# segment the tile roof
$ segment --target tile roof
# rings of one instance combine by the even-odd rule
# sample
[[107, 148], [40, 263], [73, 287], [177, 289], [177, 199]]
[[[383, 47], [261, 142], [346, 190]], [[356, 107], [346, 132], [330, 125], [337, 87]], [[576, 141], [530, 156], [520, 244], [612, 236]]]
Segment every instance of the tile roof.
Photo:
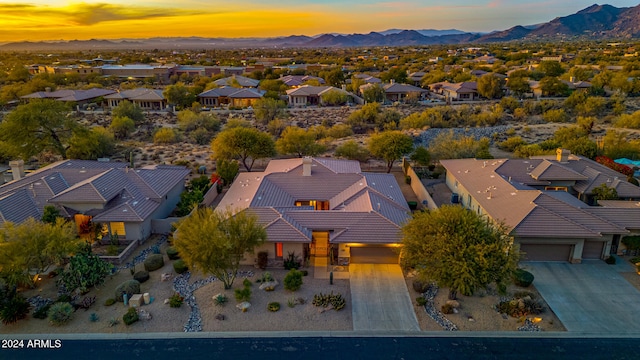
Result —
[[[524, 159], [478, 160], [474, 159], [442, 160], [441, 163], [448, 172], [447, 176], [455, 178], [460, 193], [470, 193], [486, 214], [497, 220], [501, 220], [512, 229], [513, 233], [521, 237], [532, 237], [599, 238], [604, 234], [623, 234], [627, 232], [629, 222], [640, 225], [640, 220], [629, 220], [630, 216], [624, 216], [623, 220], [615, 219], [607, 208], [590, 206], [569, 193], [560, 191], [543, 191], [539, 189], [553, 181], [574, 181], [581, 177], [592, 181], [579, 180], [576, 184], [607, 181], [600, 177], [606, 176], [590, 167], [590, 161], [576, 157], [571, 157], [570, 161], [561, 163], [551, 159]], [[541, 177], [549, 180], [540, 182]], [[467, 199], [462, 199], [467, 207]]]
[[[163, 165], [146, 167], [134, 170], [127, 168], [128, 163], [88, 161], [84, 160], [65, 160], [44, 167], [19, 180], [13, 181], [0, 187], [0, 199], [6, 199], [0, 207], [0, 217], [17, 222], [21, 222], [38, 213], [39, 218], [43, 208], [49, 204], [58, 205], [64, 215], [70, 215], [79, 211], [72, 209], [78, 204], [96, 204], [97, 208], [89, 211], [96, 221], [141, 221], [151, 215], [171, 189], [183, 181], [190, 171], [184, 167]], [[26, 212], [22, 209], [31, 209]]]
[[238, 75], [232, 75], [232, 76], [220, 79], [214, 81], [215, 84], [221, 86], [232, 86], [236, 80], [241, 87], [257, 87], [259, 84], [259, 80], [257, 80]]
[[405, 93], [418, 92], [422, 93], [423, 92], [427, 92], [427, 90], [412, 85], [406, 84], [395, 83], [391, 83], [389, 84], [385, 84], [383, 87], [385, 93]]
[[[241, 173], [218, 205], [218, 209], [229, 209], [233, 211], [240, 211], [246, 209], [255, 213], [266, 228], [271, 241], [289, 241], [310, 242], [312, 230], [324, 231], [330, 230], [344, 242], [356, 242], [389, 243], [398, 242], [400, 238], [400, 228], [409, 218], [410, 211], [394, 176], [390, 174], [362, 173], [358, 162], [323, 158], [312, 159], [310, 176], [303, 176], [302, 159], [271, 160], [264, 173]], [[317, 211], [310, 207], [294, 207], [296, 200], [328, 200], [330, 209]], [[380, 230], [374, 235], [371, 229]]]
[[137, 89], [126, 90], [104, 96], [105, 99], [125, 99], [143, 101], [152, 101], [165, 100], [162, 90], [142, 88], [135, 88]]

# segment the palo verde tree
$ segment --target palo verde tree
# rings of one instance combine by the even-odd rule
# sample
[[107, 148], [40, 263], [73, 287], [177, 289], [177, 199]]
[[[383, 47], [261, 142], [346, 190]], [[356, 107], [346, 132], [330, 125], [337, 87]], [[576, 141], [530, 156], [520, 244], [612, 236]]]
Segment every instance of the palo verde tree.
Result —
[[199, 208], [176, 224], [177, 230], [174, 234], [173, 244], [189, 268], [197, 270], [204, 274], [210, 274], [215, 276], [223, 282], [225, 289], [230, 289], [236, 277], [240, 263], [245, 253], [251, 252], [266, 241], [267, 237], [266, 230], [256, 222], [258, 218], [243, 211], [234, 215], [229, 211], [216, 211], [209, 207]]
[[267, 158], [275, 155], [275, 147], [274, 142], [269, 135], [254, 128], [238, 127], [227, 128], [219, 133], [213, 141], [211, 145], [213, 153], [213, 158], [217, 160], [224, 159], [228, 160], [233, 159], [239, 160], [249, 173], [256, 159]]
[[3, 228], [0, 232], [0, 275], [9, 285], [31, 285], [29, 271], [34, 270], [38, 273], [44, 272], [51, 266], [59, 263], [76, 248], [78, 242], [75, 225], [59, 217], [52, 223], [46, 223], [30, 218], [20, 224], [16, 224], [9, 222], [5, 223]]
[[459, 292], [465, 295], [472, 295], [475, 290], [486, 287], [495, 282], [500, 293], [506, 291], [506, 285], [515, 270], [519, 256], [519, 250], [503, 224], [496, 224], [489, 219], [458, 205], [446, 205], [436, 210], [415, 213], [413, 218], [402, 228], [403, 240], [402, 261], [404, 265], [415, 268], [421, 277], [427, 280], [436, 282], [438, 286], [449, 288], [449, 298], [454, 300]]
[[67, 158], [68, 141], [73, 134], [74, 129], [79, 127], [75, 119], [69, 116], [69, 108], [63, 102], [46, 99], [44, 100], [33, 100], [27, 104], [19, 106], [5, 117], [0, 126], [0, 141], [17, 156], [27, 159], [44, 151], [51, 151], [63, 158]]
[[277, 151], [282, 154], [292, 154], [299, 157], [308, 156], [315, 156], [325, 151], [325, 147], [317, 143], [315, 134], [308, 130], [290, 126], [285, 129], [275, 144]]
[[395, 161], [412, 152], [413, 148], [413, 141], [411, 137], [399, 131], [387, 131], [385, 132], [377, 133], [372, 135], [369, 140], [368, 149], [372, 156], [378, 158], [382, 159], [386, 162], [387, 168], [387, 172], [388, 174], [391, 170]]
[[117, 105], [112, 111], [112, 115], [115, 119], [115, 117], [125, 117], [133, 120], [135, 124], [139, 124], [143, 122], [145, 118], [143, 110], [140, 106], [131, 102], [127, 100], [124, 100]]

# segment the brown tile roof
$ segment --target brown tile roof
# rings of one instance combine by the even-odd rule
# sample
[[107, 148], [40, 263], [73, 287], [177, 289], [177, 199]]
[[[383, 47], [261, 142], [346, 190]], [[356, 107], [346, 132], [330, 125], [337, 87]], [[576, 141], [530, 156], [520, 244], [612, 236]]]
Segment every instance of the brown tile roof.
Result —
[[548, 160], [543, 160], [540, 164], [533, 169], [530, 174], [531, 177], [537, 180], [545, 181], [546, 180], [550, 181], [557, 180], [573, 180], [577, 181], [582, 180], [588, 180], [587, 176], [579, 173], [571, 169], [565, 167], [556, 162], [552, 162]]

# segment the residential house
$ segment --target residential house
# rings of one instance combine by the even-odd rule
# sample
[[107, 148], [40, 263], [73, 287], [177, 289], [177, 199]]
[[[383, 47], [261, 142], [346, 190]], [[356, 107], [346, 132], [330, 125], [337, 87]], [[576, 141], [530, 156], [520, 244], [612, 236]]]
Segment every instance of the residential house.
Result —
[[[376, 77], [363, 73], [358, 74], [354, 75], [354, 77], [361, 80], [365, 84], [382, 84], [382, 80]], [[350, 84], [351, 83], [351, 79], [347, 79], [345, 83]]]
[[477, 89], [477, 83], [473, 81], [468, 82], [450, 83], [446, 81], [444, 82], [440, 82], [428, 85], [431, 92], [438, 95], [444, 99], [455, 101], [464, 100], [468, 101], [477, 100], [479, 96]]
[[303, 85], [307, 82], [311, 80], [317, 81], [320, 85], [324, 85], [326, 83], [324, 79], [319, 77], [312, 76], [306, 75], [287, 75], [282, 77], [278, 80], [281, 80], [286, 86], [296, 88], [294, 87], [299, 87]]
[[171, 75], [173, 75], [174, 70], [177, 66], [173, 64], [159, 65], [139, 64], [117, 65], [108, 64], [97, 67], [101, 69], [103, 76], [112, 76], [121, 78], [136, 79], [153, 78], [162, 83], [168, 83]]
[[203, 107], [213, 108], [214, 107], [219, 107], [225, 105], [237, 107], [244, 107], [253, 106], [258, 99], [262, 98], [264, 92], [257, 90], [258, 89], [246, 88], [241, 89], [233, 87], [224, 86], [219, 88], [215, 88], [204, 92], [198, 95], [198, 100]]
[[181, 166], [157, 165], [133, 169], [128, 167], [128, 163], [93, 161], [83, 160], [63, 160], [42, 168], [24, 177], [24, 166], [22, 161], [12, 162], [14, 181], [0, 186], [0, 228], [4, 222], [21, 223], [30, 217], [41, 219], [45, 205], [54, 205], [64, 217], [75, 220], [81, 233], [89, 222], [102, 224], [104, 233], [119, 236], [122, 240], [143, 241], [152, 233], [152, 219], [164, 219], [171, 213], [180, 199], [189, 170]]
[[383, 85], [383, 87], [387, 101], [394, 102], [404, 102], [410, 100], [420, 101], [424, 99], [428, 93], [428, 90], [422, 88], [407, 84], [401, 84], [393, 82]]
[[[556, 158], [547, 156], [528, 159], [498, 159], [486, 160], [472, 159], [440, 160], [446, 171], [446, 184], [453, 193], [452, 202], [460, 204], [470, 210], [507, 225], [524, 255], [522, 259], [530, 261], [563, 261], [578, 263], [585, 259], [602, 259], [620, 250], [621, 236], [632, 233], [640, 233], [640, 208], [637, 204], [640, 197], [640, 188], [626, 181], [624, 176], [596, 162], [583, 157], [571, 155], [568, 150], [558, 149]], [[623, 201], [608, 201], [599, 206], [593, 205], [593, 189], [603, 184], [615, 188]]]
[[30, 101], [34, 99], [52, 99], [76, 105], [82, 105], [92, 103], [101, 102], [105, 96], [115, 93], [115, 91], [106, 89], [96, 88], [85, 90], [73, 90], [65, 89], [53, 91], [45, 91], [32, 93], [21, 97], [21, 101]]
[[[410, 217], [410, 211], [394, 176], [390, 174], [362, 172], [358, 161], [306, 157], [293, 159], [271, 160], [264, 172], [240, 173], [216, 209], [235, 212], [246, 211], [257, 216], [259, 223], [265, 227], [269, 240], [254, 252], [266, 251], [271, 262], [281, 262], [289, 252], [305, 258], [309, 256], [330, 258], [334, 264], [344, 265], [364, 261], [371, 262], [398, 263], [398, 253], [396, 249], [401, 241], [401, 227]], [[255, 254], [247, 254], [243, 262], [254, 264]]]
[[297, 107], [304, 106], [313, 106], [322, 105], [322, 95], [330, 91], [338, 91], [348, 95], [350, 95], [347, 91], [330, 86], [314, 86], [304, 85], [297, 88], [287, 90], [286, 92], [289, 106]]
[[413, 72], [409, 74], [408, 75], [408, 82], [414, 85], [415, 86], [421, 86], [422, 80], [423, 78], [426, 74], [426, 72], [420, 71], [416, 72]]
[[168, 105], [167, 101], [163, 94], [163, 91], [158, 89], [136, 88], [136, 89], [120, 91], [106, 96], [104, 98], [107, 102], [109, 107], [113, 108], [119, 105], [122, 101], [127, 100], [139, 106], [144, 110], [149, 110], [158, 111], [167, 109]]
[[215, 84], [219, 86], [228, 86], [246, 88], [257, 88], [259, 84], [259, 80], [257, 80], [238, 75], [231, 75], [231, 76], [220, 79], [214, 81]]

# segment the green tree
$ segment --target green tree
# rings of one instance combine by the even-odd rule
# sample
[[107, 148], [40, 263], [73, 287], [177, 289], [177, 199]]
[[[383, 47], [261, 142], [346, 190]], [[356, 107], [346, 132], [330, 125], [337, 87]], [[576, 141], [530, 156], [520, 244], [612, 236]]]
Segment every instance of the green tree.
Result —
[[253, 165], [256, 159], [271, 157], [275, 155], [275, 143], [269, 135], [254, 128], [236, 127], [237, 128], [223, 129], [212, 142], [213, 157], [217, 160], [222, 159], [236, 159], [241, 161], [246, 170], [250, 172]]
[[608, 130], [603, 138], [604, 146], [604, 155], [612, 159], [625, 158], [637, 158], [640, 153], [640, 141], [636, 140], [629, 140], [629, 132], [622, 131]]
[[53, 205], [46, 205], [43, 210], [43, 214], [41, 220], [44, 223], [55, 224], [56, 220], [61, 217], [59, 209]]
[[383, 87], [378, 84], [372, 84], [365, 87], [362, 92], [362, 96], [366, 103], [374, 103], [372, 102], [380, 103], [384, 102], [386, 95]]
[[342, 91], [337, 89], [331, 89], [321, 95], [321, 102], [326, 105], [333, 106], [337, 106], [346, 104], [349, 100], [349, 95]]
[[174, 234], [173, 245], [179, 253], [189, 268], [197, 270], [204, 274], [212, 274], [223, 282], [225, 289], [230, 289], [236, 277], [240, 263], [246, 253], [252, 253], [254, 249], [264, 243], [267, 238], [266, 230], [257, 222], [257, 218], [245, 211], [233, 215], [230, 211], [220, 212], [208, 207], [198, 209], [175, 225], [178, 230]]
[[315, 134], [310, 131], [291, 126], [285, 129], [280, 138], [275, 142], [276, 150], [281, 154], [292, 154], [299, 157], [308, 156], [315, 156], [325, 151], [324, 147], [316, 142]]
[[392, 67], [387, 71], [380, 74], [380, 79], [385, 82], [391, 82], [391, 79], [397, 83], [406, 83], [408, 76], [405, 67]]
[[266, 124], [278, 118], [285, 117], [286, 113], [286, 104], [284, 101], [271, 98], [262, 98], [257, 100], [253, 106], [255, 116], [257, 121], [262, 124]]
[[423, 146], [417, 146], [411, 155], [410, 160], [414, 162], [416, 165], [421, 166], [428, 166], [431, 162], [431, 155], [427, 149]]
[[542, 61], [539, 65], [536, 70], [542, 72], [545, 76], [550, 77], [557, 77], [563, 74], [565, 71], [561, 64], [559, 62], [555, 61]]
[[388, 131], [384, 132], [378, 133], [372, 135], [369, 140], [368, 149], [372, 156], [383, 159], [387, 165], [387, 173], [390, 172], [395, 161], [412, 152], [413, 148], [413, 141], [411, 137], [399, 131]]
[[325, 75], [323, 76], [328, 85], [336, 87], [340, 87], [345, 81], [344, 73], [343, 72], [341, 68], [336, 68], [322, 75]]
[[114, 136], [110, 131], [103, 127], [94, 127], [88, 130], [84, 129], [75, 131], [69, 142], [69, 148], [67, 152], [67, 156], [74, 159], [93, 160], [103, 157], [111, 156], [115, 149], [115, 143]]
[[77, 237], [75, 225], [59, 217], [54, 223], [44, 223], [30, 218], [20, 224], [5, 222], [0, 232], [0, 275], [8, 284], [15, 285], [23, 284], [30, 285], [32, 281], [28, 271], [34, 270], [40, 273], [44, 272], [52, 265], [58, 264], [77, 247]]
[[169, 103], [176, 106], [178, 110], [185, 109], [190, 107], [192, 103], [196, 101], [196, 95], [192, 89], [188, 87], [183, 83], [180, 82], [173, 85], [167, 86], [163, 92], [164, 97], [166, 98]]
[[128, 137], [131, 132], [135, 131], [135, 122], [131, 119], [127, 117], [122, 117], [114, 116], [109, 127], [113, 134], [116, 139], [124, 139]]
[[354, 140], [348, 140], [343, 143], [336, 148], [335, 152], [335, 156], [341, 158], [345, 158], [351, 160], [356, 160], [362, 162], [366, 162], [370, 155], [367, 149], [363, 146], [359, 144]]
[[230, 186], [233, 181], [237, 175], [239, 171], [239, 163], [234, 160], [229, 160], [221, 159], [216, 161], [216, 171], [222, 180], [225, 186]]
[[74, 129], [80, 127], [74, 119], [68, 116], [69, 110], [63, 102], [52, 100], [34, 100], [27, 104], [18, 106], [15, 110], [8, 114], [0, 124], [0, 140], [16, 155], [27, 159], [44, 151], [51, 151], [67, 159], [68, 141], [71, 137]]
[[617, 200], [619, 199], [618, 194], [616, 189], [608, 187], [606, 183], [604, 183], [592, 189], [593, 198], [597, 201], [598, 200]]
[[350, 114], [346, 121], [346, 123], [353, 127], [362, 128], [366, 128], [376, 123], [376, 121], [381, 111], [381, 107], [380, 103], [372, 102], [364, 105], [358, 110], [355, 111]]
[[113, 265], [103, 260], [98, 256], [92, 253], [90, 244], [81, 244], [76, 254], [69, 259], [69, 264], [62, 274], [61, 280], [67, 291], [72, 292], [77, 289], [83, 292], [88, 291], [90, 287], [98, 285], [103, 283], [105, 277], [111, 273]]
[[141, 123], [145, 120], [143, 109], [139, 106], [127, 100], [124, 100], [117, 105], [112, 111], [112, 115], [115, 119], [115, 117], [126, 117], [131, 119], [137, 124]]
[[518, 262], [519, 252], [508, 232], [506, 227], [461, 206], [446, 205], [434, 210], [416, 213], [413, 218], [403, 227], [403, 247], [401, 256], [403, 264], [415, 268], [422, 278], [435, 282], [441, 287], [449, 287], [449, 299], [455, 299], [458, 292], [468, 296], [478, 289], [485, 288], [492, 283], [496, 283], [500, 292], [504, 293]]
[[544, 96], [563, 96], [569, 94], [569, 89], [568, 85], [562, 82], [556, 77], [547, 76], [541, 79], [539, 83], [541, 91]]
[[502, 94], [503, 80], [495, 74], [487, 74], [480, 77], [477, 81], [477, 89], [479, 95], [489, 99], [501, 98]]

